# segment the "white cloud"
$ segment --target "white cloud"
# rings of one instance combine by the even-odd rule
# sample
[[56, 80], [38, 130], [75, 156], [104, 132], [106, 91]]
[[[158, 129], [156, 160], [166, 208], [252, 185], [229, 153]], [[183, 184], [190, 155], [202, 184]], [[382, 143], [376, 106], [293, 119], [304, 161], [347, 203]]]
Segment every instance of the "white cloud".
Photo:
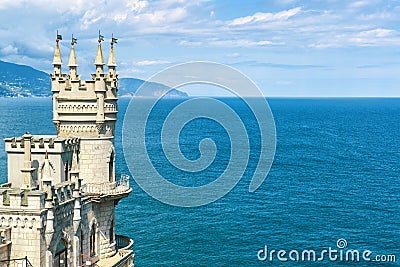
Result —
[[383, 46], [394, 45], [400, 41], [400, 37], [397, 31], [389, 29], [378, 28], [376, 29], [368, 30], [364, 30], [356, 32], [350, 31], [345, 33], [339, 34], [332, 36], [328, 39], [317, 42], [312, 43], [308, 46], [310, 47], [319, 49], [341, 47], [356, 46], [364, 47], [362, 46]]
[[272, 42], [265, 40], [259, 41], [255, 41], [243, 39], [240, 39], [236, 40], [217, 40], [208, 42], [208, 44], [212, 45], [213, 46], [232, 47], [244, 47], [261, 46], [270, 45], [273, 43]]
[[10, 44], [0, 49], [0, 54], [5, 55], [19, 54], [18, 53], [18, 48], [13, 46], [13, 45]]
[[354, 36], [355, 37], [350, 38], [350, 41], [356, 45], [363, 46], [381, 46], [390, 45], [395, 43], [399, 41], [399, 37], [395, 35], [398, 33], [394, 30], [378, 28], [371, 30], [363, 31]]
[[191, 41], [183, 40], [179, 42], [178, 45], [183, 46], [190, 47], [194, 47], [203, 45], [203, 42], [197, 41]]
[[353, 8], [357, 8], [365, 6], [369, 4], [368, 1], [357, 1], [349, 3], [349, 7]]
[[3, 0], [1, 1], [0, 2], [0, 10], [3, 9], [11, 8], [20, 6], [21, 5], [23, 1], [21, 0]]
[[276, 13], [266, 13], [258, 12], [253, 15], [237, 18], [227, 23], [231, 26], [236, 26], [255, 23], [266, 22], [273, 21], [286, 20], [293, 16], [297, 14], [301, 11], [301, 7], [297, 7], [292, 9], [283, 11]]
[[227, 57], [232, 58], [237, 58], [241, 56], [240, 53], [234, 52], [236, 53], [231, 53], [226, 55]]
[[147, 1], [137, 0], [127, 0], [126, 3], [126, 7], [129, 8], [130, 12], [139, 12], [143, 10], [144, 8], [148, 6], [148, 2]]
[[378, 2], [381, 2], [378, 0], [360, 0], [358, 1], [350, 2], [349, 5], [350, 8], [361, 8], [375, 4]]
[[[72, 33], [79, 39], [76, 48], [83, 74], [86, 61], [91, 68], [95, 52], [97, 33], [99, 28], [108, 40], [113, 32], [118, 39], [117, 59], [129, 60], [130, 65], [120, 65], [120, 72], [131, 73], [169, 63], [159, 58], [161, 48], [166, 54], [171, 53], [183, 60], [201, 57], [213, 59], [216, 53], [214, 47], [223, 48], [222, 57], [240, 52], [240, 58], [258, 54], [249, 49], [275, 46], [292, 51], [307, 47], [315, 49], [371, 45], [378, 46], [398, 45], [400, 36], [394, 28], [399, 22], [398, 13], [400, 9], [393, 3], [375, 8], [381, 0], [369, 0], [349, 1], [343, 4], [339, 0], [315, 1], [306, 2], [297, 0], [273, 0], [267, 5], [232, 4], [230, 12], [226, 12], [220, 1], [199, 0], [195, 1], [173, 0], [75, 0], [73, 6], [69, 1], [38, 0], [34, 1], [18, 0], [0, 0], [0, 10], [3, 14], [0, 18], [0, 36], [4, 42], [0, 45], [1, 58], [7, 60], [19, 57], [18, 61], [35, 62], [36, 66], [44, 65], [45, 60], [52, 57], [56, 29], [63, 35], [62, 52], [66, 62], [69, 51], [69, 44], [68, 40]], [[251, 10], [246, 17], [239, 10], [245, 5], [243, 10]], [[249, 53], [242, 51], [236, 48], [247, 48]], [[141, 51], [139, 59], [136, 51]], [[137, 60], [150, 58], [155, 60]], [[108, 42], [103, 46], [108, 49]], [[266, 49], [266, 53], [273, 53]]]
[[168, 64], [170, 63], [169, 61], [157, 60], [142, 60], [144, 61], [139, 61], [135, 63], [135, 65], [139, 66], [143, 66], [160, 65]]
[[94, 10], [89, 10], [84, 13], [82, 20], [83, 24], [81, 28], [84, 29], [85, 29], [91, 24], [93, 24], [99, 21], [104, 18], [104, 15], [99, 15], [97, 10], [93, 9]]
[[136, 75], [141, 74], [145, 73], [144, 71], [139, 69], [134, 68], [130, 68], [128, 67], [118, 71], [120, 77], [127, 77], [138, 76]]
[[250, 47], [261, 46], [274, 45], [274, 43], [270, 41], [266, 40], [254, 41], [255, 40], [245, 39], [241, 39], [223, 40], [217, 39], [213, 38], [215, 39], [208, 39], [201, 42], [199, 41], [181, 41], [180, 40], [179, 45], [183, 46], [194, 47], [206, 46], [227, 47]]
[[360, 32], [359, 36], [362, 37], [370, 37], [375, 38], [386, 37], [392, 35], [396, 32], [395, 30], [387, 29], [378, 28], [376, 29]]
[[340, 45], [336, 43], [312, 43], [308, 45], [308, 47], [313, 48], [320, 49], [331, 48], [335, 48], [340, 47]]
[[169, 23], [174, 22], [181, 20], [187, 16], [187, 13], [185, 8], [179, 7], [167, 10], [154, 10], [156, 11], [141, 14], [135, 17], [134, 21], [141, 21], [141, 23], [146, 22], [150, 23], [154, 25], [165, 23]]
[[299, 1], [297, 0], [274, 0], [274, 3], [279, 6], [286, 6], [294, 4]]

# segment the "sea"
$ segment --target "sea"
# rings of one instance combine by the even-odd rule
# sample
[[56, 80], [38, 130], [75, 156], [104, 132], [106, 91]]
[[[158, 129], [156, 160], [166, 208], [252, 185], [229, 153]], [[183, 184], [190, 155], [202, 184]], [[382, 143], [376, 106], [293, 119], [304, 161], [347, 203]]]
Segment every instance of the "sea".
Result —
[[[266, 179], [255, 192], [248, 191], [260, 154], [260, 133], [254, 125], [256, 121], [250, 110], [242, 100], [233, 98], [218, 99], [232, 108], [245, 124], [250, 145], [250, 159], [243, 176], [234, 188], [226, 195], [212, 203], [197, 207], [180, 207], [168, 205], [153, 198], [141, 189], [131, 175], [124, 158], [122, 143], [122, 130], [124, 114], [130, 100], [125, 98], [119, 100], [119, 109], [115, 140], [116, 154], [116, 174], [130, 174], [132, 193], [126, 198], [121, 200], [116, 208], [116, 233], [131, 237], [134, 241], [135, 266], [399, 266], [400, 257], [400, 98], [267, 98], [276, 125], [276, 151], [273, 163]], [[149, 125], [154, 125], [147, 133], [148, 151], [153, 162], [164, 162], [158, 170], [165, 175], [171, 175], [167, 180], [183, 186], [195, 187], [210, 183], [223, 172], [229, 161], [230, 142], [226, 141], [229, 136], [221, 125], [212, 120], [200, 118], [189, 123], [182, 129], [179, 141], [182, 146], [182, 154], [192, 161], [200, 157], [199, 143], [204, 138], [212, 138], [217, 148], [216, 158], [204, 171], [193, 174], [175, 170], [163, 154], [159, 130], [167, 113], [185, 99], [165, 99], [149, 118]], [[52, 121], [52, 103], [50, 98], [0, 98], [0, 138], [20, 136], [27, 131], [33, 134], [56, 134]], [[0, 144], [0, 182], [7, 182], [7, 156], [4, 150], [4, 141]], [[359, 252], [359, 261], [351, 254]]]

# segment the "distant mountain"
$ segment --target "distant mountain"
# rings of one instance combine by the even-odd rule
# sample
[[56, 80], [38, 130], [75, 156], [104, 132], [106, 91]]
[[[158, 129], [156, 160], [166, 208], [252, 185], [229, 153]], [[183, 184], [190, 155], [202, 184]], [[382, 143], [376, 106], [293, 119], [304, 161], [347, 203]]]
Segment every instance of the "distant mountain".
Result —
[[[50, 75], [44, 72], [35, 69], [29, 66], [22, 65], [6, 62], [0, 60], [0, 97], [43, 97], [52, 96]], [[140, 79], [132, 78], [119, 78], [119, 96], [133, 96], [137, 90], [145, 81]], [[160, 83], [149, 83], [151, 90], [147, 91], [145, 96], [150, 97], [155, 97], [162, 94], [170, 88]], [[186, 93], [173, 89], [168, 94], [169, 97], [187, 97]]]
[[50, 83], [50, 77], [47, 73], [40, 71], [28, 66], [11, 63], [0, 61], [0, 96], [12, 97], [23, 96], [21, 97], [36, 96], [51, 96]]
[[[145, 81], [140, 79], [132, 78], [119, 78], [119, 88], [118, 92], [119, 96], [133, 96], [137, 90], [141, 85], [145, 83]], [[150, 90], [145, 90], [141, 96], [148, 97], [157, 97], [163, 94], [170, 89], [168, 86], [159, 83], [149, 82], [146, 88], [150, 88]], [[167, 97], [188, 97], [187, 93], [174, 89], [173, 89], [168, 92]]]

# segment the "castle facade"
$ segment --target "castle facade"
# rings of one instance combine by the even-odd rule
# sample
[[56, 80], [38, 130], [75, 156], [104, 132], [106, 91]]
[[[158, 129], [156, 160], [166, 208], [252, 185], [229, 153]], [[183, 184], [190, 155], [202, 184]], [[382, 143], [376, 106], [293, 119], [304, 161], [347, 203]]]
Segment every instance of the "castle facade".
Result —
[[116, 177], [115, 166], [114, 134], [118, 108], [117, 104], [118, 78], [116, 71], [117, 66], [114, 55], [114, 38], [111, 43], [107, 71], [104, 70], [104, 61], [100, 37], [95, 62], [95, 71], [91, 80], [82, 81], [77, 73], [77, 63], [73, 40], [68, 63], [69, 75], [61, 71], [62, 62], [59, 44], [57, 39], [53, 62], [54, 71], [51, 75], [53, 99], [53, 121], [57, 132], [56, 136], [42, 135], [33, 136], [27, 132], [21, 137], [5, 138], [5, 145], [8, 156], [8, 183], [0, 185], [0, 266], [70, 267], [89, 266], [115, 267], [120, 266], [133, 266], [134, 254], [132, 249], [133, 241], [129, 238], [115, 234], [115, 207], [121, 199], [128, 196], [132, 190], [129, 185], [129, 176]]

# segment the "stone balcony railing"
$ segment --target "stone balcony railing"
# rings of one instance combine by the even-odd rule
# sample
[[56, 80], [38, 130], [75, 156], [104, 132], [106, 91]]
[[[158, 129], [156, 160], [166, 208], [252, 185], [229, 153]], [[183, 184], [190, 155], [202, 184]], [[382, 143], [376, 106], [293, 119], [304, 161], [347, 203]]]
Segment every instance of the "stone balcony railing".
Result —
[[119, 250], [132, 250], [134, 242], [133, 241], [133, 240], [128, 237], [120, 235], [115, 235], [116, 243], [116, 249]]
[[116, 254], [115, 254], [111, 257], [102, 259], [96, 262], [94, 266], [103, 267], [133, 267], [134, 265], [134, 257], [135, 255], [133, 251], [133, 244], [134, 244], [133, 240], [128, 237], [120, 235], [115, 235], [116, 243], [116, 250], [117, 248]]
[[82, 193], [86, 194], [87, 195], [98, 195], [96, 196], [105, 195], [117, 195], [129, 193], [131, 190], [129, 183], [129, 176], [127, 175], [121, 175], [121, 176], [120, 180], [114, 182], [94, 183], [89, 183], [82, 185], [81, 189]]

